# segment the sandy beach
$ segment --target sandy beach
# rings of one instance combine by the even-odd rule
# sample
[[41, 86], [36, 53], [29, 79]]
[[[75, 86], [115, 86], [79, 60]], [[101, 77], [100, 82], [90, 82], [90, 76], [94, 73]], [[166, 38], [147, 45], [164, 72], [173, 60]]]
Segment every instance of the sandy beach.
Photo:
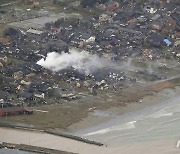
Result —
[[[165, 89], [157, 93], [155, 93], [151, 95], [146, 96], [143, 98], [138, 102], [132, 102], [128, 104], [124, 107], [114, 107], [104, 110], [95, 110], [95, 111], [91, 113], [85, 118], [84, 118], [79, 122], [74, 124], [69, 127], [68, 128], [69, 131], [74, 133], [76, 132], [80, 132], [91, 129], [91, 128], [99, 126], [103, 129], [104, 128], [108, 126], [106, 124], [110, 121], [114, 121], [114, 119], [123, 119], [123, 117], [128, 117], [129, 115], [131, 119], [131, 113], [135, 113], [135, 114], [140, 112], [144, 109], [150, 110], [153, 106], [154, 105], [160, 105], [160, 106], [166, 102], [168, 100], [180, 95], [180, 87], [176, 87], [173, 89]], [[112, 125], [113, 125], [113, 123], [109, 124]], [[114, 125], [116, 123], [115, 121]]]
[[60, 150], [77, 153], [80, 154], [90, 154], [94, 153], [105, 154], [119, 154], [123, 153], [134, 154], [164, 154], [171, 154], [169, 153], [175, 154], [180, 152], [180, 148], [176, 148], [176, 142], [173, 140], [162, 140], [155, 142], [139, 143], [130, 145], [124, 144], [117, 146], [107, 146], [100, 147], [92, 145], [87, 144], [69, 139], [64, 138], [46, 134], [43, 133], [31, 132], [16, 130], [8, 129], [4, 129], [0, 128], [0, 137], [1, 141], [13, 143], [18, 144], [25, 144], [35, 146], [43, 147]]
[[[119, 154], [123, 153], [134, 154], [176, 154], [180, 153], [180, 148], [177, 148], [177, 143], [180, 138], [177, 127], [172, 127], [167, 137], [165, 127], [161, 128], [165, 135], [155, 138], [153, 137], [157, 135], [152, 133], [152, 137], [145, 134], [140, 137], [136, 135], [133, 141], [131, 137], [132, 136], [124, 135], [130, 133], [136, 133], [135, 129], [125, 129], [121, 132], [120, 125], [116, 125], [131, 119], [137, 115], [141, 114], [145, 112], [150, 112], [152, 108], [154, 109], [158, 109], [166, 107], [168, 105], [176, 105], [179, 101], [180, 92], [180, 88], [176, 87], [175, 89], [166, 89], [158, 93], [151, 96], [147, 96], [140, 101], [143, 103], [132, 103], [127, 106], [128, 107], [118, 108], [113, 107], [105, 111], [96, 111], [92, 113], [86, 118], [85, 118], [80, 122], [73, 125], [68, 130], [75, 134], [80, 136], [84, 136], [89, 139], [93, 139], [98, 141], [104, 143], [105, 145], [101, 147], [84, 143], [70, 139], [65, 138], [53, 135], [43, 133], [31, 131], [32, 132], [13, 129], [0, 128], [0, 141], [12, 143], [17, 144], [23, 144], [48, 148], [83, 154], [90, 154], [94, 153], [105, 154]], [[143, 126], [142, 128], [146, 129], [141, 120], [141, 124], [136, 126], [141, 132], [141, 125]], [[102, 132], [102, 130], [109, 130], [105, 133], [98, 133], [98, 131]], [[155, 117], [155, 124], [159, 122]], [[171, 119], [171, 116], [167, 116], [167, 118]], [[174, 124], [170, 122], [170, 127]], [[175, 118], [179, 123], [179, 119]], [[94, 135], [86, 135], [89, 133]], [[161, 129], [159, 132], [161, 133]]]

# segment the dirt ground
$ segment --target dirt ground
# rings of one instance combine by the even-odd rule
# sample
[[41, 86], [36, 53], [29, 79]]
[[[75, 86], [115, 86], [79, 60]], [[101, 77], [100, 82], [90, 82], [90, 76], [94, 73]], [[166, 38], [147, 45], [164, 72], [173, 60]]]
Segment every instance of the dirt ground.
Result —
[[[41, 106], [31, 108], [34, 110], [34, 114], [30, 116], [28, 115], [18, 116], [4, 117], [0, 119], [0, 121], [5, 122], [15, 122], [20, 123], [31, 124], [39, 128], [56, 128], [65, 129], [74, 123], [79, 122], [82, 118], [86, 117], [89, 113], [96, 109], [106, 109], [115, 106], [125, 108], [127, 103], [138, 102], [142, 98], [147, 95], [151, 95], [153, 92], [157, 92], [162, 90], [165, 88], [172, 88], [180, 83], [179, 79], [175, 80], [159, 82], [151, 83], [151, 79], [148, 74], [144, 77], [143, 75], [139, 75], [136, 71], [137, 68], [146, 69], [151, 69], [156, 72], [160, 72], [160, 71], [169, 77], [173, 76], [177, 74], [179, 70], [179, 65], [176, 61], [170, 60], [156, 61], [158, 62], [150, 61], [138, 61], [136, 59], [132, 61], [133, 64], [127, 62], [121, 69], [129, 76], [137, 77], [139, 81], [138, 83], [125, 89], [117, 91], [99, 91], [97, 96], [88, 95], [83, 97], [79, 100], [71, 101], [64, 101], [57, 104]], [[0, 30], [0, 37], [2, 37], [3, 31], [7, 28], [7, 24], [0, 24], [1, 29]], [[44, 6], [50, 6], [50, 8], [57, 9], [55, 6], [50, 5], [51, 2], [46, 0], [43, 3]], [[167, 68], [163, 69], [159, 69], [159, 66], [161, 66], [161, 63], [167, 63]], [[11, 2], [13, 0], [0, 0], [0, 4]], [[58, 12], [61, 12], [61, 7], [60, 9], [58, 5]], [[23, 5], [25, 7], [29, 7], [24, 5]], [[168, 74], [165, 73], [168, 72]]]
[[1, 26], [0, 31], [0, 37], [4, 37], [3, 35], [4, 29], [5, 31], [8, 27], [8, 25], [6, 24], [0, 24], [0, 28]]
[[90, 96], [85, 97], [82, 99], [54, 105], [47, 105], [38, 107], [34, 107], [31, 109], [34, 109], [34, 114], [29, 116], [30, 115], [16, 116], [4, 117], [0, 119], [1, 122], [12, 122], [30, 124], [41, 129], [50, 128], [64, 129], [64, 130], [69, 126], [73, 124], [78, 122], [85, 117], [91, 112], [96, 109], [104, 109], [112, 107], [120, 107], [125, 108], [127, 104], [128, 103], [137, 102], [145, 96], [148, 95], [152, 95], [153, 92], [157, 92], [162, 90], [166, 88], [172, 88], [180, 84], [178, 83], [169, 82], [165, 81], [167, 82], [161, 82], [154, 84], [150, 86], [138, 86], [138, 85], [130, 87], [126, 89], [115, 93], [116, 92], [110, 93], [102, 93], [94, 97]]

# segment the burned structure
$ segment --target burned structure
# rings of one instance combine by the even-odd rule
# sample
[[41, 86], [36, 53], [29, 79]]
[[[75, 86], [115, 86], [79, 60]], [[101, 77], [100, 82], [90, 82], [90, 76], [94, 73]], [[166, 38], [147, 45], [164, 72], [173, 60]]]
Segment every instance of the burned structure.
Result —
[[[32, 19], [24, 20], [27, 25], [31, 22], [36, 25], [34, 21], [42, 20], [41, 26], [36, 28], [28, 28], [20, 22], [20, 25], [24, 28], [18, 28], [18, 21], [14, 24], [17, 28], [11, 27], [4, 31], [6, 39], [0, 37], [0, 79], [0, 98], [14, 103], [18, 101], [24, 103], [29, 106], [32, 106], [44, 104], [57, 103], [63, 100], [69, 101], [79, 99], [83, 96], [78, 94], [79, 91], [86, 93], [94, 91], [98, 94], [99, 91], [112, 92], [120, 91], [137, 83], [146, 83], [147, 78], [151, 81], [165, 79], [168, 71], [158, 73], [158, 68], [151, 71], [148, 63], [153, 63], [154, 58], [158, 64], [161, 58], [173, 58], [173, 60], [178, 60], [180, 56], [179, 43], [180, 34], [179, 33], [179, 10], [178, 1], [154, 1], [148, 0], [144, 3], [140, 1], [121, 1], [111, 0], [107, 1], [97, 1], [92, 5], [90, 1], [83, 1], [84, 8], [89, 4], [95, 15], [79, 18], [68, 18], [64, 12], [64, 19], [54, 20], [57, 15], [53, 14], [53, 21], [50, 16]], [[48, 53], [56, 53], [50, 62], [48, 64]], [[78, 54], [71, 54], [71, 49], [76, 49]], [[86, 67], [94, 66], [88, 72]], [[145, 68], [144, 62], [146, 62], [147, 68]], [[43, 63], [38, 63], [41, 59]], [[82, 6], [78, 5], [80, 10]], [[87, 53], [84, 58], [84, 53]]]

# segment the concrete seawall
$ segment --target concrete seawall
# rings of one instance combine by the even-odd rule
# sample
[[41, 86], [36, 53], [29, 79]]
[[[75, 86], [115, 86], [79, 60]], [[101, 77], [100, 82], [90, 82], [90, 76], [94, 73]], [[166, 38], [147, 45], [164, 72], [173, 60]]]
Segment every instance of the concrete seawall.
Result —
[[13, 123], [0, 122], [0, 127], [10, 128], [19, 129], [27, 130], [32, 131], [36, 130], [42, 132], [49, 134], [50, 134], [63, 137], [78, 141], [83, 142], [89, 144], [91, 144], [99, 146], [103, 146], [103, 144], [98, 142], [94, 141], [79, 137], [80, 136], [76, 136], [62, 132], [60, 133], [56, 132], [53, 130], [43, 129], [37, 128], [33, 126], [29, 125], [24, 125]]
[[[71, 153], [88, 154], [97, 153], [93, 151], [105, 150], [107, 148], [104, 146], [99, 146], [92, 144], [88, 144], [84, 142], [69, 138], [55, 135], [52, 132], [51, 134], [49, 133], [41, 132], [37, 130], [33, 131], [24, 130], [20, 129], [13, 129], [9, 128], [9, 130], [6, 126], [6, 128], [0, 128], [0, 138], [1, 142], [9, 143], [13, 144], [22, 145], [28, 145], [36, 147], [46, 148], [49, 149], [53, 149], [61, 151], [65, 151]], [[104, 151], [103, 154], [105, 154]]]
[[103, 144], [102, 143], [90, 140], [89, 140], [85, 138], [80, 137], [69, 134], [61, 133], [54, 132], [50, 130], [44, 130], [44, 132], [50, 134], [59, 136], [71, 139], [86, 143], [95, 145], [99, 146], [103, 146]]
[[37, 153], [42, 154], [40, 153], [45, 154], [52, 154], [50, 153], [57, 154], [76, 154], [74, 153], [73, 153], [62, 151], [51, 149], [39, 147], [32, 146], [28, 145], [20, 144], [12, 144], [3, 142], [0, 146], [0, 149], [6, 148], [9, 149], [15, 149], [24, 151], [28, 152]]

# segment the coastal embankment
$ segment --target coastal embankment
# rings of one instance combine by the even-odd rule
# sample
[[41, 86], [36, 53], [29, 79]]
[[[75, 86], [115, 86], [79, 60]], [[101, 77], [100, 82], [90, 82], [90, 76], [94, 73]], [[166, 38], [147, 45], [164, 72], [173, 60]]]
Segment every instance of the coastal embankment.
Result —
[[111, 154], [120, 153], [137, 154], [141, 153], [152, 154], [167, 154], [171, 153], [175, 154], [180, 152], [180, 148], [177, 148], [177, 143], [180, 138], [179, 129], [179, 123], [180, 121], [178, 117], [180, 112], [180, 106], [179, 102], [180, 92], [180, 87], [176, 87], [173, 89], [165, 89], [158, 93], [154, 93], [153, 95], [145, 97], [138, 102], [134, 103], [130, 103], [127, 107], [121, 108], [115, 107], [105, 110], [97, 110], [91, 113], [88, 117], [83, 119], [82, 121], [71, 126], [69, 130], [72, 134], [105, 144], [102, 146], [98, 146], [81, 142], [60, 136], [49, 134], [42, 132], [31, 131], [12, 129], [0, 128], [0, 140], [4, 142], [12, 143], [17, 144], [22, 144], [59, 150], [66, 151], [74, 153], [87, 154], [97, 153], [102, 154]]

